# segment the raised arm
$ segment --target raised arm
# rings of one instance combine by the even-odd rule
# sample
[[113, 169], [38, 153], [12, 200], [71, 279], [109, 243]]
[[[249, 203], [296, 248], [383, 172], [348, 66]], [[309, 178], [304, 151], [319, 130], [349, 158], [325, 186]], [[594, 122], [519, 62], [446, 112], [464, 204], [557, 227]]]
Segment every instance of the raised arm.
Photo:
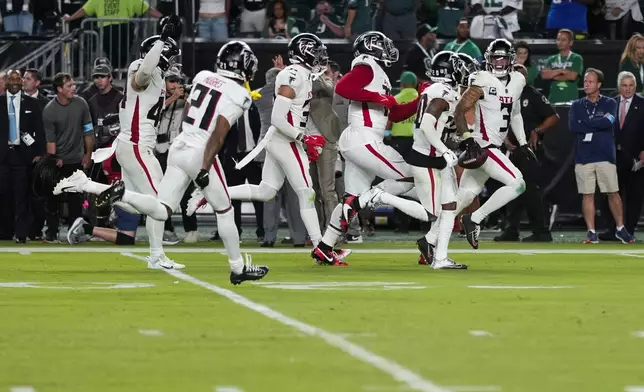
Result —
[[484, 93], [481, 87], [472, 85], [468, 87], [466, 91], [462, 95], [461, 99], [456, 106], [454, 113], [454, 119], [458, 135], [462, 136], [469, 131], [466, 115], [471, 109], [473, 109], [477, 101], [483, 97]]

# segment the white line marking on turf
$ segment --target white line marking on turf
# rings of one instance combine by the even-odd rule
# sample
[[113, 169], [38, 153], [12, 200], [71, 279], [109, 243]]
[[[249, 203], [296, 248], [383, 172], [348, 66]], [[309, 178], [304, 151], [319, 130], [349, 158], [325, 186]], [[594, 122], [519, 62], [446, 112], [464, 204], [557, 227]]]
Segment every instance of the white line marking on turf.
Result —
[[495, 392], [500, 391], [503, 389], [501, 387], [497, 386], [471, 386], [464, 385], [460, 386], [448, 386], [449, 389], [454, 392]]
[[18, 386], [16, 387], [12, 387], [10, 388], [10, 392], [36, 392], [36, 389], [31, 386]]
[[[397, 363], [380, 356], [360, 346], [349, 341], [338, 335], [289, 317], [266, 306], [252, 301], [232, 291], [195, 278], [185, 273], [175, 270], [164, 270], [169, 275], [204, 288], [271, 319], [296, 329], [310, 336], [318, 337], [330, 345], [340, 349], [355, 358], [373, 366], [390, 375], [395, 379], [406, 384], [415, 390], [426, 392], [448, 392], [448, 390], [426, 379]], [[139, 256], [129, 253], [121, 253], [125, 256], [131, 257], [142, 261], [146, 261], [145, 257]]]
[[355, 337], [366, 337], [370, 338], [377, 337], [377, 334], [375, 333], [362, 332], [360, 333], [338, 333], [338, 335], [344, 338]]
[[470, 330], [469, 333], [471, 336], [480, 337], [492, 337], [495, 336], [491, 333], [487, 331], [481, 330]]
[[242, 389], [235, 386], [218, 386], [215, 388], [215, 392], [244, 392]]
[[362, 290], [370, 291], [377, 290], [392, 290], [423, 289], [428, 286], [420, 286], [413, 282], [251, 282], [252, 284], [267, 288], [275, 289], [298, 290], [337, 290], [351, 290], [355, 291]]
[[24, 255], [31, 255], [31, 252], [29, 251], [23, 250], [19, 252], [19, 254]]
[[634, 257], [639, 258], [644, 258], [644, 255], [641, 255], [629, 253], [621, 253], [622, 256]]
[[633, 336], [639, 338], [644, 338], [644, 331], [636, 331], [632, 333]]
[[540, 289], [571, 289], [575, 286], [505, 286], [501, 285], [497, 286], [491, 285], [483, 285], [481, 286], [468, 286], [468, 288], [481, 289], [490, 289], [513, 290], [519, 290]]
[[[477, 250], [469, 249], [451, 249], [450, 252], [456, 254], [535, 254], [599, 254], [622, 255], [633, 255], [638, 254], [644, 256], [644, 249], [640, 250], [619, 251], [608, 249], [598, 249], [594, 250], [586, 249], [554, 249], [481, 249]], [[24, 251], [35, 253], [122, 253], [121, 247], [86, 247], [82, 246], [72, 247], [44, 247], [12, 247], [0, 248], [0, 253], [17, 253]], [[411, 247], [402, 249], [388, 248], [354, 249], [356, 253], [369, 254], [419, 254], [416, 249]], [[249, 253], [288, 254], [293, 253], [310, 254], [310, 249], [276, 248], [244, 248], [243, 251]], [[219, 253], [226, 252], [224, 248], [168, 248], [168, 253]], [[150, 248], [136, 247], [127, 249], [132, 253], [148, 253]]]
[[139, 330], [139, 333], [146, 336], [162, 336], [164, 335], [162, 331], [158, 330]]
[[644, 386], [626, 386], [624, 389], [625, 392], [644, 392]]

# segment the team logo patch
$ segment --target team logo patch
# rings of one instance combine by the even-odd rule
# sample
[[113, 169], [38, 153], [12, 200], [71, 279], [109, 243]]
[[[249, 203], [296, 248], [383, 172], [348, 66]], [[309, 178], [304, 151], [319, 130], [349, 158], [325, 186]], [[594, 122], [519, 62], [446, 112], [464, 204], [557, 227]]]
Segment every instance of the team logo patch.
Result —
[[524, 99], [522, 102], [523, 107], [527, 107], [529, 103], [527, 99]]
[[497, 92], [495, 87], [490, 87], [489, 90], [489, 94], [495, 96], [497, 95]]

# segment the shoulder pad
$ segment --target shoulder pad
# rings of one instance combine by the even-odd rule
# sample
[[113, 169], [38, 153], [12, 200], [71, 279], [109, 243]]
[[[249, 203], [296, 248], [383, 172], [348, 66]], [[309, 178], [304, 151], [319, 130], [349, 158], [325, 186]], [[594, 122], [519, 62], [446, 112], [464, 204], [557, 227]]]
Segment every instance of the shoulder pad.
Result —
[[372, 67], [372, 69], [375, 64], [375, 60], [371, 57], [366, 55], [361, 55], [357, 57], [352, 61], [351, 68], [354, 68], [355, 66], [363, 64]]
[[430, 98], [440, 98], [445, 100], [449, 102], [449, 101], [453, 100], [453, 95], [454, 91], [452, 90], [450, 86], [445, 85], [441, 83], [434, 83], [427, 88], [423, 93]]

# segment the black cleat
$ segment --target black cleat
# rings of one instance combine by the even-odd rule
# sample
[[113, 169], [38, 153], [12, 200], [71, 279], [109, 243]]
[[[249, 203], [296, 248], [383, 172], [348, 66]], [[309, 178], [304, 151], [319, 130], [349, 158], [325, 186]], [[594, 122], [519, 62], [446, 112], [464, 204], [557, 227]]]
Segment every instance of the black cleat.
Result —
[[238, 274], [231, 271], [230, 278], [230, 282], [234, 285], [238, 285], [245, 281], [251, 280], [249, 281], [259, 280], [263, 278], [269, 272], [269, 268], [266, 266], [261, 266], [255, 265], [251, 263], [249, 255], [247, 255], [247, 261], [243, 269], [242, 273]]
[[96, 207], [100, 209], [108, 207], [121, 200], [124, 194], [125, 190], [125, 186], [122, 180], [118, 179], [108, 189], [104, 191], [97, 197], [96, 202]]
[[421, 257], [424, 259], [425, 263], [421, 263], [419, 259], [419, 264], [431, 264], [433, 260], [434, 256], [434, 246], [429, 243], [424, 236], [416, 241], [417, 247], [421, 254]]
[[465, 231], [466, 238], [469, 243], [474, 249], [478, 249], [479, 244], [478, 240], [480, 232], [480, 225], [473, 222], [471, 218], [471, 214], [466, 214], [461, 217], [461, 223]]

